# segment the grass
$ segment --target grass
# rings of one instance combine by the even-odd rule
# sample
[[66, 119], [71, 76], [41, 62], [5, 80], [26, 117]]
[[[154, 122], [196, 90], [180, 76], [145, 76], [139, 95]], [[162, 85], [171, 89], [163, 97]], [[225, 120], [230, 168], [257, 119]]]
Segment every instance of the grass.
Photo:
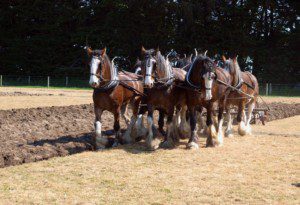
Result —
[[[299, 116], [291, 118], [272, 122], [263, 127], [266, 132], [272, 132], [273, 135], [263, 134], [225, 139], [225, 146], [218, 148], [204, 148], [205, 139], [201, 138], [201, 150], [186, 150], [184, 144], [175, 149], [169, 150], [158, 150], [154, 152], [147, 152], [142, 144], [124, 146], [99, 152], [87, 152], [66, 157], [55, 158], [45, 161], [0, 169], [0, 204], [114, 204], [300, 204], [300, 189], [291, 184], [299, 183], [300, 157], [300, 142], [298, 137], [292, 137], [288, 135], [287, 126], [293, 122], [290, 132], [299, 132]], [[281, 131], [287, 133], [286, 137], [280, 136]], [[254, 130], [260, 131], [258, 126]]]

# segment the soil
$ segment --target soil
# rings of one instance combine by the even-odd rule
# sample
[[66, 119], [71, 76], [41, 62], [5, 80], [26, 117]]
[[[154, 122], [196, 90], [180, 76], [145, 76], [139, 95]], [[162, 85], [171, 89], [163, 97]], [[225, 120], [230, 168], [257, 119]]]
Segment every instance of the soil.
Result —
[[[92, 136], [94, 117], [94, 113], [92, 104], [87, 104], [83, 105], [77, 105], [57, 107], [50, 107], [23, 109], [0, 110], [0, 167], [4, 167], [14, 165], [47, 159], [57, 156], [65, 156], [71, 154], [82, 152], [86, 150], [93, 150]], [[275, 102], [268, 104], [271, 110], [268, 116], [268, 121], [289, 117], [300, 114], [300, 104], [288, 104]], [[113, 116], [107, 112], [103, 112], [103, 130], [107, 131], [106, 134], [111, 133], [113, 121]], [[121, 119], [121, 127], [125, 129], [125, 123]]]

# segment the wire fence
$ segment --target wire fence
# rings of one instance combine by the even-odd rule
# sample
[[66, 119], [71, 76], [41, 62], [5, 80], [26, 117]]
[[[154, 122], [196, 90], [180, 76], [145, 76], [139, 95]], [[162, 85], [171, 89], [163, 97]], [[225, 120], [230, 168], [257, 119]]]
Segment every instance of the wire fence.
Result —
[[89, 77], [75, 77], [71, 76], [71, 77], [67, 76], [63, 77], [59, 76], [22, 76], [4, 75], [0, 75], [0, 86], [29, 86], [50, 87], [73, 87], [84, 88], [88, 88], [89, 86], [88, 81], [89, 83]]
[[[26, 76], [4, 75], [0, 75], [0, 86], [28, 86], [51, 87], [65, 87], [88, 88], [90, 87], [88, 83], [89, 81], [89, 76], [76, 77], [70, 76]], [[300, 96], [300, 83], [296, 84], [280, 84], [264, 83], [260, 83], [260, 95], [281, 96]]]

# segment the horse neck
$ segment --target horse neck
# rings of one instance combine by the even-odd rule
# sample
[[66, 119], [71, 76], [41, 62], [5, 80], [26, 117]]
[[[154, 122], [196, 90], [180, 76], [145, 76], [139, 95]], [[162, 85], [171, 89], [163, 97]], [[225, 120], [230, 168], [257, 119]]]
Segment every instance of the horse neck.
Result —
[[106, 54], [103, 58], [103, 62], [102, 75], [104, 79], [109, 80], [115, 80], [117, 76], [117, 72], [115, 66], [110, 61], [110, 60]]
[[197, 62], [194, 62], [191, 66], [191, 68], [189, 70], [188, 75], [189, 73], [189, 78], [192, 83], [197, 85], [201, 84], [201, 66], [198, 65]]
[[241, 77], [241, 71], [238, 64], [234, 65], [233, 61], [232, 64], [230, 67], [230, 73], [233, 79], [233, 86], [237, 86], [239, 84]]

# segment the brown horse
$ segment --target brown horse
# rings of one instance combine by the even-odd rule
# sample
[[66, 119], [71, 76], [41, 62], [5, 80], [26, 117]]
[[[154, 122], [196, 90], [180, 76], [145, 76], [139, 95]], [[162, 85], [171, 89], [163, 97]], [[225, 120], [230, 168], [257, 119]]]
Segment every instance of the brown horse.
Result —
[[[135, 125], [137, 118], [139, 104], [141, 100], [140, 94], [143, 93], [143, 87], [142, 82], [138, 80], [138, 75], [127, 72], [119, 73], [114, 65], [110, 60], [106, 53], [106, 47], [102, 50], [92, 50], [91, 48], [87, 48], [88, 55], [91, 59], [90, 64], [90, 79], [89, 84], [94, 88], [93, 97], [95, 116], [95, 141], [96, 149], [102, 149], [109, 146], [109, 140], [101, 134], [101, 117], [104, 110], [111, 112], [114, 116], [114, 123], [115, 139], [113, 145], [114, 146], [121, 142], [129, 143], [135, 140], [135, 134], [137, 131]], [[131, 104], [133, 109], [133, 114], [123, 138], [121, 138], [120, 123], [120, 113], [125, 118], [123, 110], [124, 110], [128, 104]]]
[[[184, 82], [186, 72], [180, 69], [171, 67], [169, 62], [161, 55], [160, 51], [156, 51], [152, 49], [148, 50], [142, 48], [142, 62], [141, 67], [142, 75], [144, 76], [145, 92], [147, 95], [146, 101], [147, 105], [148, 117], [148, 127], [147, 146], [152, 150], [158, 149], [160, 141], [153, 134], [153, 110], [158, 109], [163, 110], [167, 115], [167, 134], [161, 146], [165, 148], [169, 148], [174, 147], [174, 138], [178, 139], [180, 137], [176, 136], [178, 133], [178, 127], [182, 128], [181, 133], [186, 133], [189, 128], [186, 128], [187, 123], [186, 122], [185, 111], [184, 107], [186, 104], [185, 91], [175, 85], [179, 82]], [[181, 116], [180, 121], [175, 121], [181, 124], [177, 125], [173, 125], [173, 118], [175, 107], [181, 108], [180, 112], [178, 112], [178, 117]]]
[[[188, 143], [187, 148], [193, 148], [198, 149], [198, 139], [196, 127], [196, 112], [197, 107], [202, 106], [206, 108], [207, 112], [207, 119], [206, 121], [208, 138], [207, 139], [206, 146], [221, 146], [223, 143], [223, 133], [222, 129], [223, 121], [223, 114], [225, 107], [225, 99], [229, 92], [228, 88], [226, 85], [218, 83], [217, 79], [224, 81], [230, 85], [231, 83], [231, 77], [229, 73], [220, 68], [216, 66], [212, 59], [204, 55], [197, 55], [193, 61], [186, 76], [186, 83], [191, 89], [187, 90], [187, 100], [188, 110], [190, 115], [191, 135]], [[213, 113], [213, 104], [217, 101], [219, 106], [218, 117], [218, 132], [217, 132], [213, 123], [212, 117]]]
[[[233, 136], [232, 131], [232, 121], [230, 111], [230, 106], [237, 106], [238, 110], [237, 121], [239, 125], [238, 129], [238, 133], [241, 135], [251, 134], [251, 129], [250, 122], [252, 113], [257, 101], [257, 98], [259, 94], [259, 87], [258, 82], [255, 76], [249, 72], [243, 72], [241, 71], [236, 57], [232, 59], [226, 59], [224, 55], [222, 58], [224, 63], [225, 69], [229, 70], [233, 80], [231, 85], [235, 87], [239, 90], [233, 90], [229, 93], [226, 104], [227, 119], [228, 121], [225, 136], [229, 137]], [[245, 117], [245, 108], [247, 104], [248, 106], [247, 114]], [[248, 94], [246, 95], [242, 93]]]

